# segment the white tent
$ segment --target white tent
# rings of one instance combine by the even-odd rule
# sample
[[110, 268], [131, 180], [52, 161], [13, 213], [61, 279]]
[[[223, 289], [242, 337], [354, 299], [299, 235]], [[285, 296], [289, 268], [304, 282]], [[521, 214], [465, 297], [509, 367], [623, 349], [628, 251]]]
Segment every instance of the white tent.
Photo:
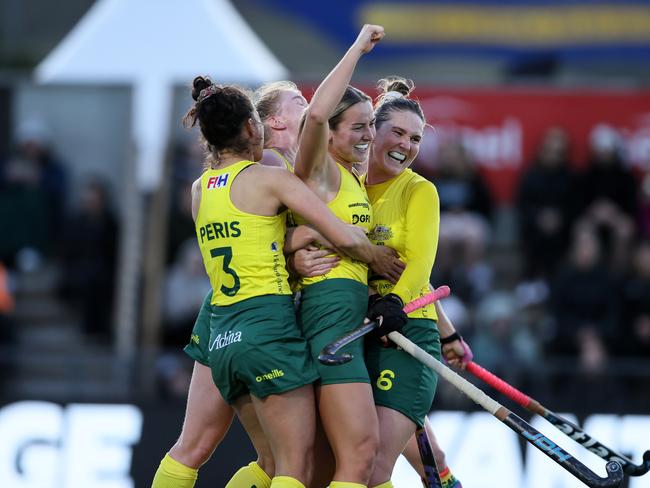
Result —
[[159, 219], [145, 219], [142, 199], [136, 192], [154, 190], [160, 186], [165, 150], [169, 139], [172, 102], [172, 87], [176, 84], [189, 84], [197, 74], [209, 74], [218, 82], [258, 83], [287, 77], [287, 71], [257, 37], [227, 0], [98, 0], [91, 9], [36, 69], [35, 76], [38, 83], [77, 84], [124, 84], [133, 86], [132, 136], [135, 149], [135, 176], [127, 179], [119, 195], [128, 209], [123, 226], [118, 289], [117, 328], [117, 348], [121, 355], [132, 359], [136, 349], [136, 332], [140, 271], [144, 226], [160, 220], [158, 227], [150, 228], [145, 268], [144, 319], [145, 337], [155, 337], [159, 321], [159, 287], [162, 261], [159, 241], [164, 239], [164, 222]]
[[153, 189], [159, 184], [161, 163], [168, 135], [171, 105], [171, 86], [180, 83], [188, 84], [196, 74], [211, 74], [215, 80], [226, 82], [257, 83], [286, 77], [287, 71], [259, 39], [227, 0], [98, 0], [82, 19], [35, 70], [36, 80], [41, 83], [106, 84], [131, 84], [133, 88], [133, 135], [137, 150], [136, 154], [138, 182], [143, 189]]

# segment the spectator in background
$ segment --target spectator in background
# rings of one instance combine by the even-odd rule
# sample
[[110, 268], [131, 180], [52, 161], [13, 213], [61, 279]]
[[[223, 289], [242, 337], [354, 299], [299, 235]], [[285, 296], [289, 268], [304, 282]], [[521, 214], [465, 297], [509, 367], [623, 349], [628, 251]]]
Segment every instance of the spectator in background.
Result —
[[490, 237], [490, 222], [492, 210], [492, 202], [488, 189], [480, 177], [470, 156], [458, 138], [441, 142], [438, 152], [437, 171], [431, 177], [438, 191], [441, 209], [439, 245], [433, 281], [448, 283], [456, 293], [466, 300], [474, 302], [486, 293], [492, 283], [492, 270], [484, 261], [484, 253]]
[[650, 357], [650, 241], [645, 240], [639, 243], [635, 251], [634, 256], [631, 275], [623, 287], [623, 304], [621, 318], [622, 322], [618, 336], [619, 340], [617, 342], [621, 347], [620, 352], [627, 355], [641, 357]]
[[116, 220], [110, 207], [108, 191], [104, 183], [96, 179], [90, 179], [82, 189], [79, 209], [65, 221], [61, 242], [60, 256], [62, 268], [62, 278], [59, 292], [64, 299], [81, 310], [83, 330], [89, 337], [105, 343], [110, 339], [110, 330], [115, 280], [115, 276], [118, 236], [118, 228]]
[[38, 257], [32, 262], [39, 263], [41, 255], [47, 255], [56, 249], [56, 243], [62, 223], [67, 184], [67, 177], [65, 167], [54, 155], [51, 149], [51, 131], [43, 120], [35, 118], [26, 120], [18, 126], [16, 133], [16, 144], [13, 154], [3, 167], [0, 177], [0, 233], [3, 237], [0, 246], [0, 259], [4, 259], [10, 265], [16, 264], [17, 257], [20, 265], [20, 251], [28, 251]]
[[184, 242], [190, 238], [195, 238], [196, 234], [194, 223], [191, 213], [191, 184], [199, 177], [203, 170], [202, 163], [204, 158], [202, 146], [196, 141], [189, 141], [187, 142], [177, 142], [174, 147], [174, 152], [172, 163], [171, 203], [169, 213], [169, 222], [167, 234], [167, 250], [166, 262], [169, 266], [177, 259], [177, 255]]
[[517, 205], [520, 237], [525, 257], [525, 278], [531, 280], [546, 279], [552, 276], [569, 243], [569, 234], [575, 216], [574, 191], [574, 176], [570, 168], [568, 151], [569, 147], [568, 135], [563, 128], [553, 127], [547, 130], [543, 137], [542, 142], [532, 164], [523, 174], [520, 181], [517, 197]]
[[578, 185], [581, 194], [580, 217], [596, 228], [606, 255], [610, 256], [608, 264], [613, 270], [622, 271], [627, 263], [627, 258], [635, 231], [635, 223], [637, 216], [637, 187], [633, 174], [623, 165], [622, 150], [622, 141], [619, 134], [612, 128], [606, 125], [598, 125], [592, 132], [589, 140], [591, 156], [587, 169], [579, 176]]
[[475, 314], [475, 329], [471, 339], [473, 352], [479, 358], [481, 365], [514, 383], [518, 383], [520, 379], [512, 376], [522, 372], [522, 368], [532, 368], [541, 357], [540, 342], [534, 337], [528, 325], [522, 318], [523, 315], [515, 298], [511, 293], [503, 291], [497, 291], [489, 294], [479, 302]]
[[643, 239], [650, 239], [650, 172], [643, 177], [640, 186], [638, 224], [640, 237]]
[[460, 139], [451, 139], [441, 143], [438, 150], [437, 170], [435, 176], [435, 182], [441, 197], [441, 211], [453, 213], [467, 213], [481, 218], [488, 224], [491, 217], [493, 204], [489, 191], [477, 171], [473, 160]]
[[14, 350], [5, 347], [12, 346], [15, 340], [15, 332], [11, 317], [15, 305], [15, 301], [10, 286], [8, 272], [0, 260], [0, 391], [2, 391], [3, 383], [12, 376], [14, 356], [10, 353]]
[[[167, 270], [162, 292], [164, 297], [162, 323], [162, 339], [164, 347], [173, 349], [180, 348], [187, 343], [187, 338], [196, 317], [196, 311], [201, 308], [203, 298], [210, 285], [204, 272], [200, 254], [198, 256], [201, 275], [196, 277], [195, 257], [197, 253], [195, 224], [191, 214], [191, 184], [203, 171], [202, 162], [204, 158], [201, 146], [197, 141], [177, 141], [174, 146], [171, 173], [171, 197], [167, 231], [166, 260]], [[188, 365], [186, 358], [176, 351], [166, 351], [156, 360], [159, 393], [166, 399], [177, 399], [186, 398], [192, 372]]]
[[601, 247], [595, 231], [591, 226], [582, 224], [576, 227], [573, 237], [568, 262], [561, 270], [552, 283], [551, 292], [552, 305], [556, 326], [554, 337], [549, 347], [551, 353], [557, 355], [579, 355], [580, 365], [586, 373], [597, 373], [605, 367], [609, 353], [607, 345], [615, 334], [617, 327], [619, 305], [614, 277], [602, 263]]
[[185, 241], [179, 248], [176, 259], [166, 276], [164, 294], [164, 346], [172, 348], [180, 348], [187, 343], [187, 339], [196, 319], [197, 310], [200, 310], [206, 293], [212, 287], [205, 271], [201, 254], [196, 242], [196, 236]]
[[0, 262], [0, 345], [12, 342], [13, 340], [13, 330], [12, 330], [9, 317], [15, 306], [15, 301], [9, 285], [9, 277], [6, 269], [2, 262]]
[[[196, 232], [191, 213], [191, 189], [192, 181], [188, 182], [178, 182], [172, 188], [173, 195], [171, 204], [167, 236], [167, 262], [170, 266], [176, 261], [180, 259], [180, 253], [182, 248], [188, 239], [194, 240], [196, 236]], [[200, 172], [195, 175], [195, 180], [200, 174]]]

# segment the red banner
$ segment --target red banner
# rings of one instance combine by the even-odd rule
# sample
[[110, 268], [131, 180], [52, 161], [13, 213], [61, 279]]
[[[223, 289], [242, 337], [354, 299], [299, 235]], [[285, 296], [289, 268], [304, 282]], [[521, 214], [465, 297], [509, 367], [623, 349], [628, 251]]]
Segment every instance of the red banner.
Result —
[[[495, 200], [503, 204], [512, 203], [521, 172], [531, 161], [545, 131], [550, 127], [559, 126], [568, 132], [571, 142], [571, 163], [577, 167], [582, 167], [588, 159], [588, 142], [593, 129], [600, 125], [605, 124], [619, 131], [623, 141], [626, 162], [637, 171], [650, 172], [650, 91], [622, 90], [542, 90], [509, 88], [493, 89], [465, 89], [461, 90], [418, 86], [413, 94], [420, 100], [428, 122], [435, 128], [427, 130], [418, 163], [435, 167], [437, 147], [441, 140], [451, 137], [460, 137], [472, 156], [489, 185]], [[366, 87], [368, 93], [375, 96], [374, 88]]]
[[435, 165], [435, 148], [443, 137], [460, 136], [486, 179], [497, 201], [507, 203], [512, 201], [521, 171], [531, 162], [545, 132], [549, 127], [560, 126], [568, 132], [571, 143], [571, 163], [578, 167], [583, 166], [588, 158], [589, 139], [593, 130], [603, 123], [619, 131], [623, 141], [623, 149], [628, 165], [643, 171], [650, 171], [650, 92], [608, 91], [564, 91], [504, 89], [498, 90], [454, 90], [418, 89], [417, 93], [429, 122], [436, 128], [430, 132], [423, 153], [424, 163]]

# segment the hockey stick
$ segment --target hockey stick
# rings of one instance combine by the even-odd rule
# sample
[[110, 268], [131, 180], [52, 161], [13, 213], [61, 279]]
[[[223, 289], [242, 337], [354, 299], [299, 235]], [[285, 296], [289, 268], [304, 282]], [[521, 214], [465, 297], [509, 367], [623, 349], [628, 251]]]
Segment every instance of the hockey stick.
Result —
[[422, 480], [425, 488], [442, 488], [442, 485], [430, 442], [425, 428], [421, 427], [416, 430], [416, 438], [420, 455], [424, 470], [424, 476]]
[[[354, 357], [348, 353], [343, 353], [337, 356], [337, 353], [341, 348], [362, 337], [377, 327], [379, 325], [374, 321], [368, 321], [361, 326], [355, 329], [324, 347], [318, 357], [318, 359], [322, 364], [331, 365], [339, 365], [350, 361]], [[403, 310], [406, 314], [423, 307], [438, 300], [447, 297], [450, 293], [449, 286], [443, 285], [430, 293], [414, 300], [406, 305]]]
[[485, 393], [450, 369], [411, 341], [397, 332], [391, 332], [388, 336], [392, 341], [413, 357], [435, 371], [438, 375], [443, 377], [471, 399], [513, 430], [525, 440], [533, 445], [574, 476], [591, 488], [611, 488], [618, 487], [623, 479], [623, 471], [620, 464], [615, 461], [611, 461], [606, 464], [607, 477], [603, 478], [599, 476], [555, 443], [539, 432], [522, 419], [485, 394]]
[[474, 362], [469, 362], [465, 368], [469, 372], [531, 412], [543, 417], [559, 430], [598, 456], [608, 461], [615, 461], [621, 464], [624, 472], [631, 476], [642, 476], [650, 470], [650, 451], [646, 451], [643, 456], [643, 464], [637, 465], [629, 458], [605, 446], [590, 436], [576, 425], [549, 410], [538, 402]]

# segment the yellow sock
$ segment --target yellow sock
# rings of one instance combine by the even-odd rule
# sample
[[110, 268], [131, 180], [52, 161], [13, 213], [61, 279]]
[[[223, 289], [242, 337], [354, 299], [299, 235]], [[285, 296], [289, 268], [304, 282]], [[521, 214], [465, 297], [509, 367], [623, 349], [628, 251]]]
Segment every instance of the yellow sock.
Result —
[[255, 462], [251, 462], [247, 466], [240, 468], [226, 485], [225, 488], [249, 488], [252, 486], [259, 488], [270, 488], [271, 484], [271, 479], [261, 467]]
[[301, 482], [294, 478], [287, 476], [276, 476], [272, 479], [271, 488], [306, 488]]
[[388, 481], [374, 487], [372, 488], [393, 488], [393, 485], [391, 480]]
[[367, 486], [362, 484], [349, 482], [332, 481], [330, 485], [330, 488], [367, 488]]
[[198, 476], [198, 470], [186, 466], [170, 457], [167, 453], [159, 465], [152, 483], [152, 488], [193, 488]]

